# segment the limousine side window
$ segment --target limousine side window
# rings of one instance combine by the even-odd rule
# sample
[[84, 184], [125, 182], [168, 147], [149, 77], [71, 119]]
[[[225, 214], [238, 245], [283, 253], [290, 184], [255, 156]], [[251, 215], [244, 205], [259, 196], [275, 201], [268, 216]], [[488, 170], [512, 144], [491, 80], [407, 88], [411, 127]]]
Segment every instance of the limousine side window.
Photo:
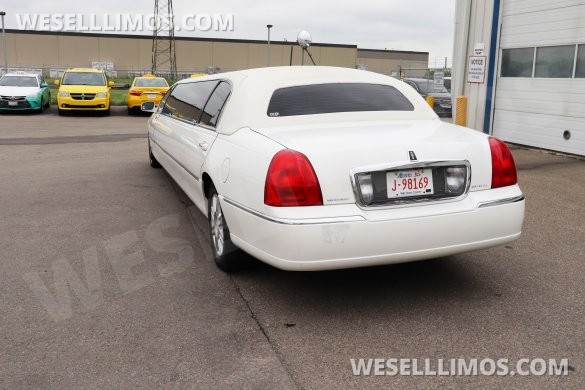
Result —
[[218, 120], [228, 98], [231, 92], [231, 87], [229, 83], [225, 82], [221, 82], [217, 87], [210, 97], [203, 111], [200, 121], [200, 123], [211, 127], [216, 127]]
[[168, 115], [174, 118], [192, 123], [196, 123], [200, 118], [204, 105], [219, 81], [206, 81], [181, 84], [176, 85], [166, 102], [165, 106], [163, 107], [162, 114]]

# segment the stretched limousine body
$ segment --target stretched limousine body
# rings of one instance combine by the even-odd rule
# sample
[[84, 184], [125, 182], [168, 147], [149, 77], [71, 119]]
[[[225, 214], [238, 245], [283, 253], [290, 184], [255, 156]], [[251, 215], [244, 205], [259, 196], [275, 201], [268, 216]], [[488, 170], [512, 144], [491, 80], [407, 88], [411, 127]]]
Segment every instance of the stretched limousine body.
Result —
[[217, 266], [227, 271], [237, 268], [242, 250], [267, 263], [284, 270], [321, 270], [369, 266], [434, 258], [505, 244], [520, 237], [524, 216], [524, 197], [518, 185], [513, 157], [504, 143], [479, 132], [442, 122], [416, 91], [402, 81], [366, 71], [326, 67], [275, 67], [220, 74], [182, 81], [174, 85], [148, 122], [149, 155], [152, 167], [162, 165], [208, 219]]

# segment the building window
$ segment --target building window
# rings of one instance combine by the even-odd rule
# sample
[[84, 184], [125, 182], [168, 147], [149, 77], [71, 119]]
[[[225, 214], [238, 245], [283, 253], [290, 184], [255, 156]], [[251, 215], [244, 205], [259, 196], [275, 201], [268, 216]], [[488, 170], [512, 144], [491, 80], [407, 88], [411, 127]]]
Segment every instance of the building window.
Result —
[[518, 49], [506, 49], [502, 50], [501, 77], [525, 77], [529, 78], [532, 77], [534, 57], [534, 48], [520, 48]]
[[577, 78], [585, 78], [585, 45], [579, 45], [578, 49], [577, 60], [575, 76]]
[[575, 45], [569, 45], [567, 46], [541, 47], [537, 48], [535, 71], [535, 77], [540, 78], [573, 78], [573, 68], [575, 56]]

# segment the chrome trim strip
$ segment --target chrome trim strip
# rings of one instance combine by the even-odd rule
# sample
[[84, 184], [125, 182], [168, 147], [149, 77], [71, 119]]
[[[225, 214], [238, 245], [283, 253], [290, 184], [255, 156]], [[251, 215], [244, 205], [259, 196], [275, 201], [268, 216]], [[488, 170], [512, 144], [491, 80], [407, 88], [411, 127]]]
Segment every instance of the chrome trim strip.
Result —
[[[363, 210], [381, 210], [410, 207], [425, 204], [438, 204], [454, 202], [464, 200], [468, 195], [471, 184], [472, 174], [471, 165], [468, 160], [444, 160], [442, 161], [403, 162], [396, 163], [363, 167], [350, 170], [350, 178], [357, 206]], [[361, 201], [361, 195], [358, 188], [356, 176], [361, 173], [381, 171], [418, 169], [451, 166], [457, 165], [465, 165], [467, 168], [467, 176], [466, 187], [463, 194], [457, 197], [451, 197], [428, 199], [407, 199], [389, 200], [388, 203], [380, 205], [364, 205]]]
[[295, 220], [286, 219], [271, 217], [251, 209], [236, 202], [226, 197], [220, 196], [220, 198], [229, 204], [239, 209], [255, 216], [274, 223], [285, 225], [309, 225], [332, 224], [342, 223], [359, 222], [364, 222], [365, 218], [358, 216], [334, 217], [317, 218], [313, 219]]
[[154, 143], [165, 155], [171, 159], [178, 165], [182, 168], [192, 177], [198, 182], [200, 181], [200, 178], [195, 175], [172, 156], [163, 148], [161, 147], [159, 143], [149, 137], [149, 141]]
[[514, 197], [496, 200], [494, 201], [484, 202], [479, 204], [478, 208], [483, 208], [496, 206], [520, 202], [525, 200], [525, 196], [523, 195], [522, 195]]

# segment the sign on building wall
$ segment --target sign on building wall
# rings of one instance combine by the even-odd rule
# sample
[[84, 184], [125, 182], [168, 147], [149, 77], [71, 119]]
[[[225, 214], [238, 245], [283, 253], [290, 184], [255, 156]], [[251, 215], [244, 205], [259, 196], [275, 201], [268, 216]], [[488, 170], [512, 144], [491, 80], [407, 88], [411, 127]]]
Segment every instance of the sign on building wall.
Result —
[[487, 61], [487, 56], [470, 56], [469, 59], [468, 70], [468, 74], [467, 81], [470, 83], [477, 83], [482, 84], [485, 82], [485, 78]]
[[444, 86], [444, 72], [435, 72], [434, 75], [434, 88], [435, 90], [439, 90], [443, 88]]

